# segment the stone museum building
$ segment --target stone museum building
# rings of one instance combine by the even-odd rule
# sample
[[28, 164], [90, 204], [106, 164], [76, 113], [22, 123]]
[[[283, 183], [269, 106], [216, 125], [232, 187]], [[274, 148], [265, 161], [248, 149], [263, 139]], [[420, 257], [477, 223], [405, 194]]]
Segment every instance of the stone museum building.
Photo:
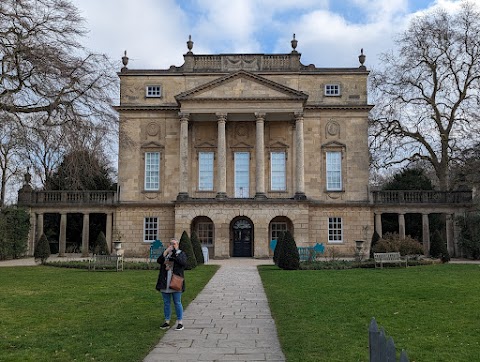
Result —
[[[105, 235], [112, 252], [121, 244], [124, 256], [147, 257], [152, 242], [195, 232], [211, 258], [248, 257], [263, 258], [271, 256], [270, 242], [288, 229], [299, 246], [312, 246], [322, 242], [327, 257], [368, 255], [374, 230], [382, 237], [382, 215], [397, 214], [398, 232], [403, 239], [406, 235], [405, 214], [421, 214], [423, 253], [429, 256], [430, 244], [429, 216], [433, 214], [445, 214], [445, 236], [450, 256], [461, 255], [454, 217], [472, 207], [472, 191], [369, 190], [368, 114], [372, 107], [367, 99], [367, 71], [363, 49], [351, 68], [326, 68], [302, 64], [294, 35], [290, 54], [226, 54], [198, 55], [193, 53], [193, 42], [189, 39], [183, 65], [162, 69], [130, 69], [126, 51], [120, 73], [120, 102], [117, 108], [120, 121], [118, 164], [118, 186], [116, 191], [62, 191], [32, 190], [28, 174], [19, 193], [18, 204], [29, 207], [32, 225], [27, 253], [33, 254], [34, 244], [43, 233], [46, 215], [57, 215], [59, 222], [58, 240], [52, 240], [59, 256], [80, 251], [87, 257], [90, 251], [89, 230], [91, 215], [99, 215], [105, 219]], [[76, 214], [83, 218], [81, 248], [67, 238], [69, 218]]]
[[210, 257], [224, 258], [245, 256], [261, 258], [271, 256], [270, 241], [286, 230], [291, 232], [299, 246], [311, 246], [320, 243], [337, 250], [339, 254], [354, 255], [356, 240], [370, 240], [373, 232], [374, 215], [369, 200], [369, 153], [367, 139], [368, 113], [371, 108], [367, 100], [367, 72], [363, 50], [351, 68], [326, 68], [302, 64], [294, 37], [291, 52], [286, 54], [226, 54], [198, 55], [193, 52], [193, 42], [189, 39], [183, 65], [162, 69], [129, 69], [126, 51], [120, 73], [120, 104], [118, 108], [121, 130], [126, 136], [119, 139], [117, 203], [113, 217], [113, 228], [122, 234], [125, 256], [145, 255], [152, 241], [180, 237], [183, 231], [195, 231], [202, 244], [209, 248]]

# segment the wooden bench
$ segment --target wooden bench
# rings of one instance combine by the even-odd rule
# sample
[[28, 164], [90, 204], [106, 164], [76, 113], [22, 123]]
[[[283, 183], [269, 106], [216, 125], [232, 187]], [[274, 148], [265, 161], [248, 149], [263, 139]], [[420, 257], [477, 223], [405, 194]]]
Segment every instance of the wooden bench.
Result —
[[89, 260], [89, 270], [111, 270], [115, 269], [117, 271], [123, 271], [124, 267], [124, 262], [123, 255], [94, 255], [92, 259]]
[[396, 263], [401, 265], [405, 264], [406, 268], [408, 265], [408, 259], [404, 258], [402, 258], [400, 253], [398, 252], [388, 252], [386, 253], [374, 253], [375, 269], [379, 264], [381, 268], [383, 268], [383, 264], [392, 263]]
[[149, 256], [149, 261], [156, 261], [161, 254], [163, 253], [165, 249], [161, 241], [159, 240], [155, 240], [155, 241], [151, 243], [150, 247]]

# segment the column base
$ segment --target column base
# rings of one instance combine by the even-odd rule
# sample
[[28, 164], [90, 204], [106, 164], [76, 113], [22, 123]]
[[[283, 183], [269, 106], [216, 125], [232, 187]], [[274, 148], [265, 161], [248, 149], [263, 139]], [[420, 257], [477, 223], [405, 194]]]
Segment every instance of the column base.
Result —
[[305, 194], [306, 193], [301, 192], [297, 192], [296, 194], [295, 192], [294, 199], [297, 200], [306, 200], [307, 198]]
[[180, 192], [177, 196], [177, 200], [185, 200], [189, 199], [189, 197], [188, 193], [184, 192]]
[[224, 199], [228, 198], [226, 192], [218, 192], [216, 195], [216, 199]]
[[267, 199], [267, 197], [265, 193], [261, 192], [258, 192], [256, 193], [254, 198], [257, 200], [262, 200]]

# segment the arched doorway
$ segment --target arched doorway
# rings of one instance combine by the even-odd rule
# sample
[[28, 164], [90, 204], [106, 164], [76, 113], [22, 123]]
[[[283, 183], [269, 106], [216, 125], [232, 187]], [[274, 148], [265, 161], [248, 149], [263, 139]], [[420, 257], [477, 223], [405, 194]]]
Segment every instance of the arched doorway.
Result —
[[247, 218], [241, 217], [243, 218], [238, 218], [232, 221], [231, 228], [233, 243], [232, 257], [252, 257], [253, 231], [253, 225], [251, 221]]

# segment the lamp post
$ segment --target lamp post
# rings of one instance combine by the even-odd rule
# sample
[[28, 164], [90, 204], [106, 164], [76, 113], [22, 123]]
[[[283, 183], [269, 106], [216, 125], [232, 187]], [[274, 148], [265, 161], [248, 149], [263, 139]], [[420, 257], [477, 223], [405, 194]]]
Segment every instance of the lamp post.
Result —
[[361, 253], [363, 246], [364, 241], [362, 240], [357, 240], [355, 241], [356, 247], [356, 260], [359, 262], [361, 262]]

